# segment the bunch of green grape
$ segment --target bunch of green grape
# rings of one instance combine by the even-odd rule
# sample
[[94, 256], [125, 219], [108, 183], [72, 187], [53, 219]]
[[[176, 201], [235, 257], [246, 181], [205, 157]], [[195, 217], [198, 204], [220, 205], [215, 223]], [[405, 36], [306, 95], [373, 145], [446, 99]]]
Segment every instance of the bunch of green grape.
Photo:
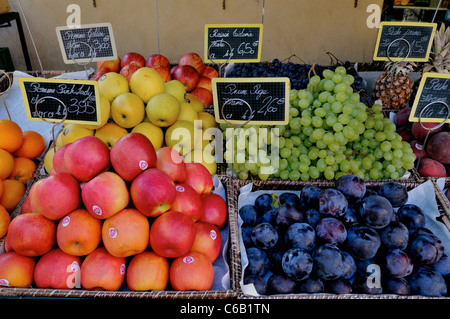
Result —
[[[322, 72], [323, 78], [317, 75], [311, 76], [307, 89], [290, 91], [289, 124], [275, 127], [277, 133], [272, 135], [268, 143], [272, 143], [271, 152], [266, 152], [267, 158], [259, 158], [248, 152], [253, 142], [250, 138], [242, 140], [235, 133], [233, 145], [230, 138], [227, 142], [235, 151], [242, 150], [238, 159], [235, 153], [233, 171], [242, 179], [246, 179], [253, 175], [263, 180], [272, 177], [284, 180], [303, 181], [322, 179], [332, 180], [346, 174], [354, 174], [366, 180], [375, 179], [397, 179], [403, 176], [407, 170], [413, 169], [416, 158], [408, 142], [403, 141], [400, 135], [396, 133], [396, 126], [389, 119], [384, 117], [381, 105], [375, 104], [370, 108], [360, 101], [360, 94], [353, 92], [351, 85], [354, 80], [353, 75], [347, 74], [345, 67], [337, 67], [334, 71], [326, 69]], [[277, 165], [277, 170], [269, 175], [260, 173], [260, 168], [267, 164], [263, 160], [268, 158]], [[230, 148], [226, 160], [231, 160], [233, 153]], [[273, 158], [278, 155], [278, 162]]]

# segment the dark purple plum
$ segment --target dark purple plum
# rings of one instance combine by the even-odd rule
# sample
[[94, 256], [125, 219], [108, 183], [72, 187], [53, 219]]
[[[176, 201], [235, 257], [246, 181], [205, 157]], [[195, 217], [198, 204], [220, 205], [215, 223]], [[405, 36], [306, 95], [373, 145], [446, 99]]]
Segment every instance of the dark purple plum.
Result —
[[409, 231], [407, 227], [403, 224], [399, 222], [392, 222], [380, 231], [380, 237], [381, 241], [385, 247], [389, 250], [394, 249], [399, 249], [403, 250], [407, 248], [409, 237]]
[[273, 201], [271, 194], [265, 193], [260, 195], [255, 199], [254, 205], [257, 211], [261, 214], [272, 208], [272, 199]]
[[242, 226], [241, 229], [242, 239], [244, 244], [246, 248], [252, 247], [254, 246], [253, 242], [251, 238], [251, 234], [253, 230], [253, 226]]
[[344, 257], [344, 270], [341, 276], [341, 278], [347, 279], [351, 279], [355, 275], [356, 271], [356, 264], [353, 258], [349, 253], [345, 251], [341, 251]]
[[310, 254], [305, 250], [298, 248], [290, 248], [284, 255], [282, 261], [282, 268], [285, 274], [290, 278], [296, 281], [302, 280], [308, 277], [312, 271], [313, 265], [313, 260]]
[[348, 294], [352, 293], [352, 285], [350, 281], [350, 280], [340, 277], [342, 278], [339, 278], [334, 280], [330, 280], [326, 282], [326, 292], [332, 293], [335, 294]]
[[378, 229], [385, 227], [389, 224], [391, 220], [394, 213], [393, 208], [390, 202], [385, 198], [381, 196], [371, 196], [363, 199], [361, 203], [360, 210], [360, 215], [365, 224], [371, 227]]
[[245, 205], [240, 208], [239, 210], [239, 214], [242, 220], [244, 225], [248, 225], [252, 226], [256, 225], [257, 220], [258, 216], [258, 213], [255, 206], [248, 204], [250, 205]]
[[304, 221], [310, 225], [314, 228], [315, 228], [317, 224], [320, 220], [321, 218], [318, 210], [316, 209], [309, 209], [305, 211], [304, 216], [305, 214], [305, 219]]
[[413, 270], [413, 264], [411, 258], [403, 251], [399, 249], [389, 250], [385, 255], [384, 262], [384, 266], [386, 273], [392, 277], [397, 278], [403, 277], [407, 276], [411, 274]]
[[450, 258], [446, 255], [445, 254], [433, 265], [433, 269], [440, 273], [446, 280], [447, 283], [449, 278], [450, 280]]
[[277, 243], [278, 239], [278, 234], [275, 228], [271, 224], [267, 223], [260, 223], [254, 227], [252, 231], [251, 236], [252, 241], [256, 247], [261, 248], [259, 249], [267, 250], [273, 247]]
[[323, 280], [331, 280], [336, 279], [342, 275], [344, 271], [345, 265], [344, 255], [342, 254], [341, 250], [334, 245], [330, 244], [326, 244], [316, 247], [312, 254], [312, 257], [314, 261], [314, 271], [317, 276]]
[[304, 216], [303, 212], [296, 207], [296, 206], [289, 203], [285, 203], [280, 206], [277, 210], [275, 217], [275, 224], [279, 231], [283, 232], [287, 230], [290, 225], [297, 222], [304, 222]]
[[363, 179], [355, 175], [349, 174], [351, 175], [344, 175], [339, 178], [336, 182], [336, 189], [343, 193], [345, 197], [349, 200], [356, 200], [361, 199], [364, 195], [366, 191], [366, 185]]
[[444, 253], [445, 248], [440, 238], [433, 234], [424, 234], [413, 237], [410, 248], [410, 255], [414, 262], [426, 266], [432, 266], [441, 258]]
[[390, 294], [403, 295], [410, 295], [410, 286], [408, 282], [405, 278], [394, 278], [387, 276], [386, 276], [382, 278], [382, 285], [384, 293]]
[[352, 286], [354, 294], [355, 293], [368, 294], [372, 294], [374, 295], [383, 293], [383, 291], [380, 278], [377, 278], [377, 275], [369, 274], [359, 274], [361, 275], [357, 275], [353, 281]]
[[436, 271], [431, 268], [427, 267], [419, 267], [409, 278], [409, 282], [411, 290], [411, 294], [415, 295], [419, 295], [431, 297], [441, 297], [446, 295], [447, 291], [447, 287], [444, 278]]
[[252, 275], [264, 276], [269, 270], [270, 266], [270, 262], [267, 256], [266, 252], [256, 247], [251, 247], [246, 250], [247, 254], [248, 264], [245, 270], [245, 276]]
[[315, 293], [323, 293], [324, 291], [324, 285], [321, 279], [317, 278], [313, 278], [310, 276], [305, 279], [297, 283], [297, 289], [299, 293], [306, 293], [310, 294]]
[[319, 194], [323, 191], [319, 188], [314, 186], [305, 186], [302, 190], [300, 196], [300, 201], [301, 205], [305, 210], [313, 208], [314, 209], [318, 209], [319, 207], [319, 202], [318, 198]]
[[373, 258], [376, 254], [381, 243], [380, 238], [377, 232], [373, 228], [363, 225], [356, 225], [349, 228], [347, 232], [347, 244], [348, 252], [354, 257], [360, 259], [369, 259]]
[[408, 200], [408, 194], [407, 190], [405, 186], [397, 182], [387, 182], [383, 184], [379, 187], [378, 193], [379, 195], [384, 197], [389, 200], [389, 201], [394, 208], [400, 207], [401, 206], [405, 204]]
[[265, 295], [267, 291], [267, 286], [265, 281], [262, 277], [254, 275], [249, 275], [251, 276], [246, 276], [244, 279], [244, 284], [253, 284], [255, 289], [257, 293], [261, 295]]
[[283, 272], [282, 265], [282, 260], [285, 253], [285, 249], [284, 251], [276, 246], [275, 247], [271, 249], [268, 253], [268, 257], [270, 262], [270, 269], [274, 272], [282, 273]]
[[275, 220], [275, 216], [277, 211], [277, 208], [276, 207], [272, 207], [272, 208], [266, 211], [261, 217], [261, 222], [266, 222], [272, 224], [274, 224]]
[[366, 189], [365, 196], [364, 194], [363, 198], [373, 196], [378, 195], [378, 194], [375, 190], [371, 189]]
[[290, 248], [301, 248], [307, 250], [305, 251], [310, 251], [315, 247], [316, 237], [314, 229], [307, 223], [295, 223], [290, 226], [286, 232], [285, 237], [285, 241], [286, 245]]
[[295, 281], [294, 281], [287, 277], [279, 274], [272, 274], [269, 278], [267, 282], [267, 294], [285, 294], [294, 293], [295, 291], [296, 285]]
[[300, 206], [300, 198], [296, 193], [288, 192], [284, 192], [279, 195], [280, 204], [289, 203], [294, 204], [292, 205]]
[[420, 207], [414, 204], [406, 204], [402, 206], [397, 210], [397, 214], [400, 221], [401, 222], [409, 229], [424, 227], [426, 222], [424, 213]]
[[359, 215], [358, 211], [355, 207], [354, 205], [349, 204], [344, 214], [340, 219], [343, 221], [344, 225], [348, 227], [358, 222], [358, 215]]
[[333, 217], [339, 217], [343, 215], [348, 206], [348, 202], [344, 195], [339, 191], [335, 189], [330, 188], [324, 190], [320, 193], [318, 198], [319, 200], [319, 212], [322, 216]]
[[325, 217], [319, 221], [316, 227], [316, 236], [324, 242], [332, 244], [339, 244], [345, 241], [347, 236], [347, 232], [345, 227], [343, 223], [339, 220], [335, 218], [331, 217]]

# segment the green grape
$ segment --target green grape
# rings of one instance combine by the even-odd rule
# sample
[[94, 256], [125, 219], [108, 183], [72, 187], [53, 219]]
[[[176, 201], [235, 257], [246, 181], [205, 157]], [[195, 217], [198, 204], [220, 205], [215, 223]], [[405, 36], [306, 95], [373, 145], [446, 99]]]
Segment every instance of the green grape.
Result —
[[290, 120], [289, 124], [292, 129], [298, 129], [300, 128], [302, 124], [301, 123], [301, 118], [297, 117]]
[[289, 95], [289, 97], [291, 101], [298, 98], [298, 91], [294, 89], [291, 89]]
[[335, 85], [334, 89], [334, 93], [345, 93], [346, 91], [347, 85], [344, 83], [339, 83]]
[[314, 166], [310, 166], [308, 171], [309, 175], [312, 179], [316, 179], [319, 178], [320, 174], [319, 170]]
[[300, 163], [301, 162], [296, 161], [294, 161], [290, 164], [291, 170], [298, 171]]
[[335, 155], [335, 162], [336, 164], [340, 164], [341, 162], [345, 160], [345, 157], [343, 153], [338, 153], [336, 154]]
[[396, 139], [395, 139], [391, 141], [391, 145], [394, 150], [401, 150], [403, 146], [401, 142], [402, 141], [400, 141]]
[[339, 122], [336, 122], [333, 126], [333, 130], [336, 132], [341, 132], [343, 128], [343, 124]]
[[289, 179], [292, 181], [296, 181], [300, 179], [300, 172], [298, 170], [294, 170], [289, 173]]
[[297, 94], [299, 99], [306, 99], [308, 95], [307, 91], [308, 93], [308, 91], [304, 89], [300, 89], [302, 90], [298, 90], [298, 94]]
[[359, 111], [355, 116], [355, 118], [361, 122], [365, 122], [368, 118], [368, 115], [366, 111]]
[[342, 124], [343, 125], [347, 125], [350, 120], [350, 119], [349, 115], [345, 114], [340, 114], [338, 117], [338, 122]]
[[311, 125], [312, 121], [311, 117], [309, 116], [302, 116], [300, 120], [300, 123], [301, 125], [306, 127]]
[[302, 140], [298, 135], [300, 134], [293, 136], [289, 139], [293, 141], [294, 146], [298, 146], [302, 144]]
[[346, 68], [343, 66], [337, 66], [335, 69], [335, 74], [338, 74], [342, 76], [346, 75]]
[[326, 69], [322, 72], [322, 74], [325, 79], [332, 79], [332, 77], [333, 77], [335, 73], [332, 70]]
[[380, 146], [380, 148], [383, 152], [387, 152], [391, 150], [391, 143], [388, 141], [383, 141]]
[[369, 175], [370, 179], [375, 180], [380, 178], [380, 171], [374, 168], [372, 168], [371, 170], [370, 168]]
[[340, 92], [338, 93], [337, 93], [335, 97], [336, 99], [336, 101], [343, 102], [347, 99], [347, 94], [344, 92]]
[[310, 103], [310, 102], [307, 98], [303, 98], [299, 100], [298, 105], [301, 109], [305, 109], [309, 107]]
[[290, 107], [289, 110], [289, 116], [294, 117], [298, 116], [299, 115], [299, 111], [298, 109], [294, 107]]
[[328, 132], [324, 134], [323, 138], [323, 142], [328, 145], [329, 145], [335, 141], [335, 138], [333, 133], [329, 132]]
[[368, 157], [364, 157], [366, 158], [363, 158], [361, 164], [364, 169], [368, 170], [372, 168], [372, 159]]
[[299, 157], [300, 162], [301, 162], [305, 163], [309, 165], [311, 162], [311, 161], [308, 155], [306, 154], [301, 154]]
[[393, 153], [389, 151], [390, 152], [384, 152], [383, 154], [383, 158], [387, 161], [391, 161], [393, 158]]
[[365, 124], [365, 128], [368, 129], [372, 129], [374, 127], [375, 121], [374, 119], [369, 117], [369, 118], [366, 119]]
[[323, 149], [319, 151], [318, 155], [319, 159], [324, 159], [328, 154], [329, 153], [325, 150]]
[[316, 140], [321, 140], [324, 136], [325, 132], [324, 130], [320, 128], [315, 128], [311, 135], [311, 137], [312, 137]]
[[302, 181], [308, 181], [310, 178], [309, 174], [307, 173], [309, 172], [305, 172], [303, 173], [302, 171], [301, 176], [302, 177], [300, 177]]
[[309, 84], [313, 86], [315, 86], [319, 85], [320, 81], [321, 81], [320, 76], [316, 75], [315, 75], [311, 77], [309, 81]]
[[279, 170], [283, 170], [287, 168], [288, 164], [288, 163], [287, 159], [283, 158], [282, 157], [279, 161], [278, 167], [279, 165]]
[[321, 158], [317, 160], [316, 164], [316, 168], [317, 168], [319, 172], [324, 172], [327, 166], [327, 165], [324, 158]]
[[375, 135], [375, 139], [380, 142], [384, 141], [386, 138], [386, 136], [384, 132], [376, 132]]
[[342, 112], [342, 110], [343, 106], [341, 102], [337, 101], [336, 101], [331, 104], [331, 109], [334, 113], [338, 114]]
[[400, 177], [400, 176], [399, 172], [394, 171], [394, 172], [391, 173], [390, 176], [391, 179], [399, 179]]
[[327, 144], [324, 144], [326, 143], [322, 140], [318, 140], [316, 143], [316, 147], [322, 150], [323, 150], [327, 148]]
[[289, 148], [284, 148], [280, 150], [280, 155], [281, 157], [286, 159], [287, 158], [290, 156], [291, 156], [291, 149]]
[[[354, 77], [351, 75], [347, 74], [343, 76], [343, 81], [345, 84], [350, 86], [350, 85], [354, 83]], [[359, 102], [359, 98], [358, 96], [358, 100]]]
[[335, 157], [332, 155], [327, 155], [325, 159], [326, 164], [329, 165], [333, 165], [335, 162]]
[[335, 86], [335, 83], [330, 79], [326, 79], [324, 83], [324, 89], [328, 92], [332, 92]]
[[346, 172], [350, 170], [350, 164], [349, 160], [345, 159], [340, 163], [340, 165], [339, 166], [341, 171], [344, 172]]
[[395, 149], [393, 152], [393, 157], [396, 159], [401, 159], [403, 155], [403, 153], [401, 149]]
[[329, 116], [328, 115], [325, 121], [327, 125], [328, 124], [331, 128], [337, 121], [337, 117], [333, 115]]
[[310, 136], [314, 130], [311, 126], [303, 126], [302, 131], [305, 136]]
[[308, 157], [312, 160], [313, 160], [317, 159], [320, 150], [317, 148], [311, 148], [309, 152], [308, 153]]
[[307, 173], [309, 169], [309, 164], [303, 163], [304, 162], [300, 162], [298, 169], [301, 173]]
[[395, 172], [396, 171], [396, 167], [394, 165], [390, 164], [388, 165], [387, 165], [386, 169], [385, 167], [386, 172], [390, 173], [390, 174]]
[[338, 152], [340, 148], [340, 147], [339, 143], [335, 142], [332, 143], [331, 142], [328, 146], [328, 149], [333, 152]]
[[239, 179], [244, 180], [248, 179], [248, 172], [246, 171], [243, 171], [239, 172], [239, 176], [238, 174]]
[[292, 156], [297, 157], [297, 159], [300, 155], [300, 149], [295, 147], [293, 147], [291, 151]]
[[322, 102], [321, 102], [317, 99], [316, 98], [313, 102], [313, 107], [317, 108], [321, 106], [322, 106]]
[[315, 109], [314, 112], [315, 115], [322, 118], [326, 116], [327, 113], [325, 109], [321, 107], [319, 107]]
[[334, 74], [331, 79], [333, 82], [337, 84], [342, 82], [342, 75], [338, 74]]
[[287, 170], [281, 170], [279, 176], [280, 174], [280, 179], [284, 180], [288, 180], [289, 178], [289, 171]]
[[327, 102], [328, 99], [329, 98], [327, 97], [331, 95], [329, 91], [324, 91], [319, 94], [318, 99], [321, 103], [323, 103]]
[[322, 118], [321, 118], [317, 116], [313, 116], [312, 118], [312, 122], [311, 123], [314, 127], [319, 128], [323, 126], [323, 122]]
[[333, 167], [329, 166], [327, 166], [324, 172], [324, 176], [327, 180], [331, 180], [334, 179], [335, 175], [335, 173]]
[[345, 114], [349, 115], [351, 114], [353, 110], [353, 106], [348, 104], [345, 104], [343, 107], [342, 111], [344, 115]]
[[289, 138], [290, 139], [285, 139], [285, 146], [283, 147], [290, 149], [292, 149], [294, 146], [294, 142]]

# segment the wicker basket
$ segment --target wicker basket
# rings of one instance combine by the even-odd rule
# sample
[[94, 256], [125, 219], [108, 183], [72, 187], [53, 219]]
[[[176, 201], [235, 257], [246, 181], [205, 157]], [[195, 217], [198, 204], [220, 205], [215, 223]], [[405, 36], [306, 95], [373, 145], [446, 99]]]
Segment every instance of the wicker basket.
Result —
[[[368, 294], [334, 294], [328, 293], [306, 294], [295, 293], [289, 294], [251, 296], [243, 293], [240, 283], [242, 276], [241, 251], [237, 254], [240, 269], [235, 273], [237, 277], [233, 280], [239, 284], [238, 291], [238, 298], [245, 299], [429, 299], [434, 297], [429, 297], [414, 295], [403, 296], [399, 295], [387, 294], [372, 295]], [[290, 181], [281, 181], [267, 180], [265, 181], [255, 181], [252, 186], [252, 191], [268, 190], [289, 191], [299, 191], [305, 186], [310, 185], [318, 187], [323, 189], [335, 187], [335, 182], [333, 181], [294, 182]], [[436, 199], [440, 216], [438, 220], [442, 222], [449, 231], [450, 229], [450, 203], [445, 200], [445, 196], [436, 184], [433, 181], [433, 187], [435, 191]], [[248, 184], [248, 181], [235, 180], [233, 182], [236, 194], [235, 204], [230, 206], [238, 209], [238, 199], [240, 188]], [[366, 181], [366, 185], [368, 189], [376, 190], [386, 181]], [[420, 184], [414, 181], [404, 181], [396, 180], [406, 187], [408, 191], [420, 185]], [[450, 299], [449, 297], [435, 297], [441, 299]], [[233, 213], [229, 213], [234, 215], [239, 213], [237, 212]], [[238, 234], [240, 235], [240, 229]]]

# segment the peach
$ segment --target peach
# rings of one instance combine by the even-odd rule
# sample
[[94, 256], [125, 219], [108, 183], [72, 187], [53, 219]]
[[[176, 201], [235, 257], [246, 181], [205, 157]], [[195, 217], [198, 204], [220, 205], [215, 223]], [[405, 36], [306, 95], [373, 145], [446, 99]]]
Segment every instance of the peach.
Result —
[[418, 174], [423, 177], [446, 177], [447, 175], [446, 169], [444, 165], [439, 162], [434, 160], [430, 158], [422, 158], [420, 162], [418, 169]]

